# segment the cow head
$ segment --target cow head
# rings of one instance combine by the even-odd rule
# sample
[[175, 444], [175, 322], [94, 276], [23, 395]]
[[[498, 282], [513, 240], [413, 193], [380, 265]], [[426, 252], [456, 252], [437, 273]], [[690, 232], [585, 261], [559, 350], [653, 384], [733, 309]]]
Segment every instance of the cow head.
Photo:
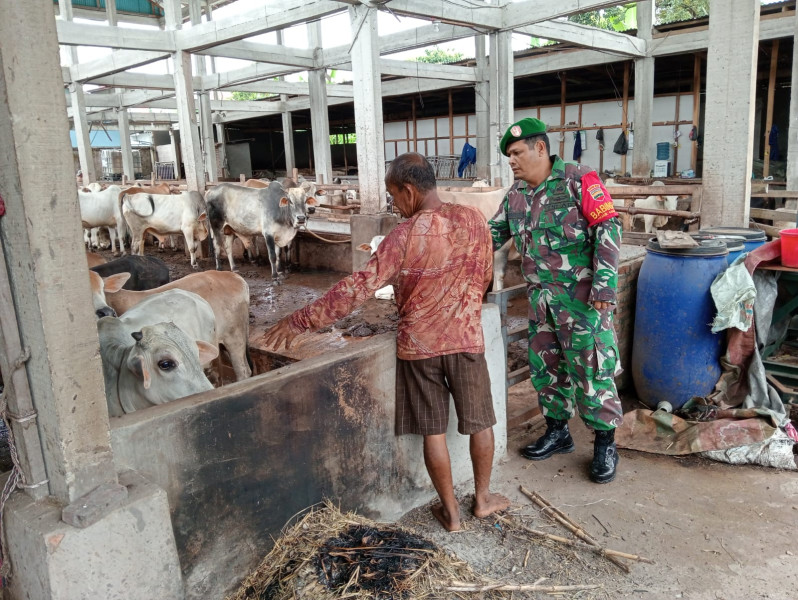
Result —
[[152, 405], [166, 403], [189, 395], [212, 389], [212, 385], [203, 372], [202, 365], [209, 363], [218, 356], [218, 348], [206, 342], [193, 340], [172, 322], [165, 322], [143, 327], [138, 331], [131, 334], [135, 342], [128, 352], [119, 372], [119, 385], [120, 401], [123, 407], [136, 405], [135, 398], [143, 398]]
[[315, 197], [316, 189], [315, 184], [308, 182], [304, 182], [298, 187], [292, 187], [287, 189], [284, 196], [280, 199], [280, 207], [290, 209], [292, 224], [296, 229], [304, 224], [308, 214], [313, 214], [318, 203]]
[[130, 277], [130, 273], [120, 273], [103, 278], [95, 272], [90, 270], [89, 273], [93, 307], [98, 318], [109, 316], [113, 317], [117, 316], [116, 312], [108, 305], [105, 294], [119, 292]]

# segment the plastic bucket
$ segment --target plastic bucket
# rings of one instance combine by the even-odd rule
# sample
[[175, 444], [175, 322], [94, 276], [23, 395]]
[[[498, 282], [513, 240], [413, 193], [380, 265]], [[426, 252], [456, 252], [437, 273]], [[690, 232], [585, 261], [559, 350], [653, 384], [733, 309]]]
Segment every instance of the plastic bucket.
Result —
[[669, 142], [661, 142], [657, 144], [657, 149], [656, 156], [657, 160], [670, 160], [670, 147], [671, 147]]
[[794, 228], [792, 229], [784, 229], [780, 231], [781, 247], [781, 262], [783, 266], [794, 268], [798, 268], [798, 228]]

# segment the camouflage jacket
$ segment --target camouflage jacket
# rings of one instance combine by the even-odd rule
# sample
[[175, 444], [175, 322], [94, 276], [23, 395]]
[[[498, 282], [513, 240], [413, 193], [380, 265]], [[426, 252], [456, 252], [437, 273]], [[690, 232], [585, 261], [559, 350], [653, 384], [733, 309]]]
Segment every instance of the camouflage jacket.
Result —
[[545, 321], [546, 306], [552, 308], [555, 316], [563, 310], [571, 314], [574, 300], [584, 302], [603, 301], [612, 303], [616, 301], [617, 274], [621, 235], [621, 227], [610, 196], [595, 171], [588, 167], [564, 161], [559, 156], [553, 156], [552, 172], [548, 178], [533, 190], [523, 179], [516, 182], [502, 201], [499, 211], [489, 222], [495, 250], [500, 248], [511, 236], [522, 258], [522, 271], [528, 287], [530, 305], [530, 320]]

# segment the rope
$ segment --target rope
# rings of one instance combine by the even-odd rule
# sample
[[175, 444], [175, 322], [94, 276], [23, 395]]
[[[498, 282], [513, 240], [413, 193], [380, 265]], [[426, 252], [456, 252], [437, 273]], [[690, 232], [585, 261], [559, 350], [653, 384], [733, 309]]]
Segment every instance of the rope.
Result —
[[309, 230], [305, 227], [304, 231], [314, 237], [318, 239], [327, 243], [337, 244], [338, 243], [351, 243], [351, 236], [344, 240], [332, 240], [324, 238]]
[[[9, 411], [7, 403], [8, 391], [7, 384], [0, 395], [0, 417], [8, 430], [8, 444], [13, 466], [9, 477], [0, 495], [0, 576], [5, 580], [11, 573], [10, 563], [7, 559], [7, 545], [5, 535], [5, 531], [2, 527], [5, 504], [12, 493], [16, 488], [25, 489], [34, 489], [49, 483], [49, 478], [31, 485], [26, 482], [24, 473], [21, 467], [14, 439], [13, 431], [11, 427], [11, 421], [23, 424], [35, 420], [38, 415], [35, 410], [23, 415], [17, 415]], [[27, 346], [11, 366], [11, 372], [7, 377], [12, 378], [14, 372], [21, 368], [30, 359], [30, 350]]]

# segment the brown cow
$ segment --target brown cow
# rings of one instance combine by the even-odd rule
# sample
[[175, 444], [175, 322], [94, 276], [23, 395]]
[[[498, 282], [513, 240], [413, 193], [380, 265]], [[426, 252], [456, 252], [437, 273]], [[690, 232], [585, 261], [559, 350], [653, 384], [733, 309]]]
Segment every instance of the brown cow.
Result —
[[93, 301], [95, 312], [109, 306], [120, 316], [147, 297], [172, 289], [180, 289], [195, 293], [209, 303], [213, 311], [216, 322], [216, 333], [219, 343], [223, 344], [229, 355], [237, 380], [241, 380], [250, 377], [251, 373], [247, 358], [249, 327], [249, 288], [245, 280], [233, 272], [207, 271], [192, 274], [154, 289], [142, 291], [133, 291], [120, 289], [129, 275], [125, 272], [102, 279], [95, 272], [90, 272]]
[[90, 268], [107, 262], [107, 259], [96, 253], [87, 251], [86, 253], [88, 266]]
[[248, 179], [242, 184], [244, 187], [255, 188], [267, 188], [269, 185], [269, 180], [259, 179]]

